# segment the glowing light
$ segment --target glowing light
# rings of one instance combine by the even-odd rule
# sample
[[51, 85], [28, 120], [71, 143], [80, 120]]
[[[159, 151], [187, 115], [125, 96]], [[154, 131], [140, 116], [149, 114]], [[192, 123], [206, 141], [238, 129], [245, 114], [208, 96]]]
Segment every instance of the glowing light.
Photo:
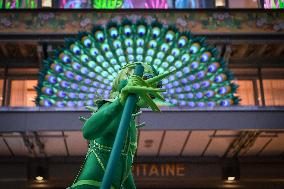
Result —
[[43, 181], [45, 179], [41, 176], [37, 176], [34, 178], [38, 181]]
[[229, 181], [234, 181], [235, 179], [235, 177], [233, 176], [231, 176], [226, 179]]

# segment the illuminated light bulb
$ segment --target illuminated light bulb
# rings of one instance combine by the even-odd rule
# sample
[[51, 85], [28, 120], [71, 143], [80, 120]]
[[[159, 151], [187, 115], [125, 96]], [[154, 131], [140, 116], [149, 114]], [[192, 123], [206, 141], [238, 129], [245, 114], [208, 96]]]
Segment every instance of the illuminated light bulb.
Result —
[[203, 93], [202, 92], [198, 92], [197, 94], [196, 92], [196, 96], [199, 100], [200, 99], [203, 97]]
[[198, 102], [198, 107], [204, 107], [205, 105], [205, 103], [203, 102]]
[[87, 87], [83, 85], [82, 87], [81, 85], [81, 90], [85, 92], [88, 91], [88, 87]]
[[104, 78], [100, 75], [98, 75], [97, 78], [98, 81], [102, 81]]
[[80, 99], [83, 99], [87, 96], [83, 93], [79, 93], [79, 95], [78, 95]]
[[89, 68], [95, 68], [96, 67], [96, 63], [93, 61], [89, 61], [87, 65], [88, 65]]
[[99, 85], [99, 84], [96, 80], [94, 83], [93, 81], [93, 86], [96, 87], [100, 86]]
[[192, 55], [193, 54], [197, 53], [200, 47], [200, 44], [199, 43], [195, 43], [190, 47], [189, 51]]
[[195, 102], [191, 102], [193, 101], [189, 102], [188, 103], [189, 107], [195, 107]]
[[89, 72], [88, 75], [90, 78], [95, 78], [96, 74], [93, 72]]
[[46, 77], [49, 82], [49, 83], [54, 84], [57, 82], [57, 78], [51, 75], [47, 75]]
[[185, 95], [183, 94], [179, 94], [178, 97], [180, 99], [184, 99], [185, 97]]
[[76, 98], [76, 93], [70, 92], [68, 95], [69, 97], [73, 99], [74, 98]]
[[169, 66], [168, 62], [163, 62], [162, 65], [165, 69], [166, 68]]
[[189, 91], [191, 91], [191, 87], [190, 86], [186, 86], [185, 85], [184, 90], [188, 92]]
[[221, 106], [226, 107], [230, 106], [231, 103], [230, 100], [226, 99], [224, 101], [223, 99], [220, 103]]
[[78, 107], [83, 107], [84, 106], [84, 102], [82, 101], [78, 101], [77, 104]]
[[104, 92], [105, 95], [109, 95], [110, 93], [111, 92], [107, 90], [105, 91]]
[[205, 72], [204, 71], [200, 71], [197, 73], [197, 77], [200, 79], [201, 79], [205, 76]]
[[220, 63], [216, 62], [213, 63], [208, 66], [208, 72], [212, 73], [216, 72], [219, 67], [220, 67]]
[[45, 179], [41, 176], [37, 176], [34, 178], [38, 181], [43, 181]]
[[187, 78], [191, 81], [194, 81], [195, 79], [195, 75], [191, 75]]
[[183, 78], [181, 81], [182, 84], [185, 84], [189, 81], [185, 78]]
[[66, 95], [66, 92], [62, 91], [59, 91], [57, 94], [58, 97], [62, 98], [66, 97], [67, 93]]
[[168, 79], [163, 79], [162, 82], [163, 86], [164, 85], [168, 83]]
[[180, 87], [178, 88], [176, 88], [176, 92], [178, 93], [182, 92], [182, 88]]
[[79, 63], [75, 62], [73, 64], [72, 62], [72, 67], [74, 70], [78, 70], [82, 67], [81, 66]]
[[212, 55], [210, 52], [206, 52], [202, 54], [200, 58], [200, 61], [203, 62], [207, 62]]
[[60, 53], [59, 57], [63, 63], [70, 63], [71, 61], [70, 57], [67, 55], [63, 53]]
[[88, 98], [90, 99], [94, 99], [95, 98], [95, 94], [91, 93], [92, 94], [88, 94]]
[[53, 95], [54, 92], [52, 88], [44, 87], [41, 89], [42, 92], [48, 95]]
[[65, 72], [66, 77], [70, 79], [73, 79], [74, 78], [74, 74], [70, 71], [66, 71], [68, 72]]
[[177, 77], [179, 78], [183, 76], [182, 72], [180, 71], [179, 70], [176, 74]]
[[80, 57], [81, 62], [85, 63], [89, 61], [89, 59], [87, 55], [81, 55], [81, 59]]
[[190, 64], [191, 69], [193, 69], [193, 70], [198, 68], [199, 64], [199, 63], [195, 61], [196, 62], [192, 62], [191, 66]]
[[91, 41], [87, 36], [86, 36], [82, 38], [82, 43], [83, 41], [84, 46], [89, 47], [87, 48], [91, 47], [92, 42]]
[[183, 70], [184, 73], [186, 74], [190, 72], [190, 69], [188, 67], [184, 67]]
[[75, 80], [80, 82], [80, 81], [84, 80], [83, 79], [81, 75], [76, 75], [75, 78]]
[[80, 70], [82, 74], [88, 74], [89, 70], [85, 67], [82, 67]]
[[193, 93], [189, 93], [185, 96], [189, 99], [192, 99], [194, 97]]
[[45, 106], [46, 107], [51, 107], [52, 106], [52, 102], [50, 100], [46, 99], [45, 99], [41, 101], [41, 105]]
[[68, 101], [67, 104], [68, 107], [74, 107], [75, 106], [75, 102], [71, 101]]
[[66, 81], [61, 81], [60, 83], [61, 87], [66, 88], [68, 88], [70, 84]]
[[210, 103], [209, 101], [207, 105], [209, 106], [207, 107], [215, 107], [216, 103], [215, 105], [215, 102], [210, 101]]
[[57, 101], [56, 104], [57, 107], [65, 107], [65, 103], [61, 101]]
[[218, 89], [218, 93], [221, 95], [223, 95], [231, 91], [231, 87], [229, 86], [223, 86], [225, 87], [221, 87]]
[[175, 87], [179, 85], [179, 82], [178, 81], [174, 81], [173, 84]]
[[54, 65], [53, 63], [51, 67], [55, 72], [59, 73], [63, 72], [63, 68], [59, 65], [54, 63]]
[[97, 92], [98, 94], [102, 94], [103, 90], [102, 92], [102, 89], [98, 89]]
[[186, 106], [186, 101], [180, 101], [180, 106]]
[[175, 99], [171, 99], [171, 103], [173, 104], [177, 104], [179, 102]]
[[90, 53], [92, 56], [97, 56], [99, 53], [98, 49], [94, 48], [91, 48]]
[[92, 80], [91, 80], [87, 78], [84, 80], [84, 83], [88, 85], [91, 84]]
[[235, 179], [235, 177], [233, 176], [231, 176], [226, 179], [229, 181], [234, 181]]
[[92, 106], [94, 104], [93, 100], [89, 100], [86, 102], [88, 106]]
[[199, 83], [195, 83], [191, 86], [196, 90], [200, 88], [200, 84]]
[[174, 89], [170, 89], [169, 92], [169, 94], [175, 94], [175, 90]]
[[89, 92], [94, 93], [96, 91], [94, 87], [90, 87], [89, 90]]
[[202, 87], [205, 88], [209, 87], [210, 86], [210, 82], [208, 81], [202, 81], [201, 84]]
[[171, 81], [175, 80], [175, 78], [172, 74], [170, 77], [169, 75], [169, 81]]
[[226, 78], [227, 78], [225, 74], [221, 74], [217, 76], [216, 76], [214, 80], [215, 82], [220, 83], [226, 80]]
[[207, 91], [205, 94], [205, 96], [209, 98], [213, 97], [215, 93], [213, 92], [215, 91], [209, 90], [211, 91]]

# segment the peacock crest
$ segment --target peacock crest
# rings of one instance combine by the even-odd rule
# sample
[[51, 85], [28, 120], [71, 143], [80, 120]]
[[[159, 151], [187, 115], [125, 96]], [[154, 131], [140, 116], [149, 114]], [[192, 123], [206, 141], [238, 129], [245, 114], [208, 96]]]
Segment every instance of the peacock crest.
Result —
[[177, 70], [171, 75], [162, 81], [163, 87], [168, 90], [163, 95], [167, 103], [175, 106], [194, 107], [202, 107], [227, 106], [238, 104], [239, 99], [234, 94], [236, 91], [237, 86], [232, 83], [232, 74], [227, 68], [226, 63], [221, 59], [216, 57], [218, 53], [216, 49], [205, 44], [205, 38], [192, 37], [189, 31], [181, 32], [174, 26], [164, 26], [156, 20], [149, 25], [145, 20], [141, 19], [135, 22], [126, 19], [118, 23], [110, 21], [105, 27], [95, 26], [90, 33], [84, 32], [79, 33], [75, 39], [66, 39], [65, 48], [57, 50], [52, 57], [44, 61], [43, 68], [40, 74], [38, 85], [36, 88], [37, 92], [36, 104], [40, 106], [51, 107], [72, 107], [93, 106], [96, 99], [109, 99], [112, 88], [112, 83], [117, 76], [122, 67], [129, 63], [138, 62], [144, 62], [149, 64], [155, 68], [160, 75], [169, 70]]

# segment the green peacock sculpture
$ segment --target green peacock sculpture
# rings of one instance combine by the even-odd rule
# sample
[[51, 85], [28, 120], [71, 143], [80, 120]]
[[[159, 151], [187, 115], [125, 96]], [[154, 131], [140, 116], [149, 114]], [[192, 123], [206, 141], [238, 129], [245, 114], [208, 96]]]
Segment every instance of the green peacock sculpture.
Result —
[[[218, 52], [204, 43], [204, 38], [193, 38], [189, 32], [180, 32], [173, 26], [165, 27], [157, 21], [149, 24], [142, 19], [134, 23], [129, 20], [124, 20], [119, 24], [110, 21], [106, 27], [95, 26], [91, 33], [79, 33], [78, 38], [66, 40], [66, 47], [55, 52], [54, 57], [44, 61], [44, 67], [40, 75], [38, 86], [36, 87], [38, 95], [36, 101], [37, 105], [48, 107], [80, 107], [85, 106], [94, 113], [88, 118], [80, 118], [84, 123], [82, 130], [84, 138], [89, 141], [89, 146], [84, 163], [70, 188], [77, 189], [102, 188], [100, 189], [118, 188], [135, 189], [135, 185], [131, 171], [134, 156], [137, 146], [137, 127], [134, 120], [139, 113], [140, 108], [150, 107], [154, 111], [159, 111], [158, 104], [187, 107], [200, 107], [229, 106], [238, 103], [238, 98], [234, 96], [237, 86], [231, 82], [232, 76], [223, 60], [216, 58]], [[97, 105], [97, 109], [92, 107]]]
[[66, 39], [66, 48], [55, 51], [54, 56], [44, 61], [44, 69], [41, 71], [38, 86], [36, 87], [37, 93], [36, 104], [40, 106], [51, 107], [71, 107], [94, 106], [94, 99], [106, 99], [115, 98], [110, 96], [112, 88], [112, 83], [117, 76], [122, 67], [129, 63], [138, 62], [145, 62], [152, 66], [158, 74], [163, 74], [166, 70], [176, 69], [175, 73], [162, 81], [162, 85], [167, 91], [162, 94], [168, 104], [173, 106], [192, 107], [202, 107], [227, 106], [238, 104], [238, 98], [234, 96], [237, 86], [231, 82], [232, 76], [225, 63], [222, 59], [216, 58], [218, 53], [216, 49], [206, 45], [203, 38], [192, 37], [189, 32], [179, 32], [177, 28], [173, 26], [165, 27], [160, 23], [156, 21], [148, 25], [143, 19], [133, 23], [127, 19], [118, 24], [110, 21], [105, 28], [96, 25], [90, 33], [79, 33], [77, 39]]

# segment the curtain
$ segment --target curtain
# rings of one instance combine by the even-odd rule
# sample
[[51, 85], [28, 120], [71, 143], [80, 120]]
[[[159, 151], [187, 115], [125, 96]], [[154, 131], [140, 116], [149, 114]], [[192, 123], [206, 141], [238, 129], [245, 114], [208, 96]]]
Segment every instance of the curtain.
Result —
[[37, 80], [12, 80], [11, 83], [11, 89], [10, 102], [10, 106], [35, 106], [35, 103], [32, 101], [35, 99], [36, 95], [36, 91], [34, 90], [34, 86], [36, 86], [37, 82]]
[[237, 93], [240, 99], [241, 99], [240, 104], [241, 105], [247, 106], [250, 105], [255, 105], [254, 94], [253, 85], [253, 81], [251, 80], [238, 80], [233, 82], [240, 86], [239, 87], [237, 91]]
[[267, 106], [283, 106], [284, 104], [284, 80], [282, 79], [272, 80], [268, 79], [270, 80], [263, 80], [263, 84], [264, 92], [265, 102]]

